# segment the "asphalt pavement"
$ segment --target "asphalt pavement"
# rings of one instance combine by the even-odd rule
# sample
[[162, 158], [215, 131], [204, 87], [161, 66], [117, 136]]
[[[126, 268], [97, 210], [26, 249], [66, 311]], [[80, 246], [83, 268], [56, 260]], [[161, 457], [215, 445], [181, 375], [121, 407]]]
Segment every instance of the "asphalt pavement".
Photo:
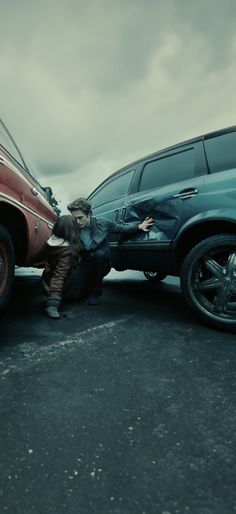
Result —
[[236, 435], [236, 377], [235, 364], [236, 342], [235, 335], [214, 330], [202, 325], [188, 308], [181, 294], [178, 279], [167, 279], [160, 285], [151, 284], [138, 272], [111, 272], [106, 279], [102, 303], [96, 307], [89, 307], [86, 302], [63, 305], [61, 318], [57, 320], [48, 319], [43, 312], [44, 299], [40, 289], [40, 273], [32, 270], [19, 270], [15, 282], [14, 295], [7, 311], [1, 315], [0, 348], [0, 514], [144, 514], [232, 514], [236, 512]]

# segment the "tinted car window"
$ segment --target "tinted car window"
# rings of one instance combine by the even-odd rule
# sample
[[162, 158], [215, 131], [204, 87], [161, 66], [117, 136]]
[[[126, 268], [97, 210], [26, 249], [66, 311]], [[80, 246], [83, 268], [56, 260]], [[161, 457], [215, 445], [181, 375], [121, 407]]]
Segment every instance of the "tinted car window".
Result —
[[205, 140], [205, 145], [210, 172], [217, 172], [229, 169], [236, 168], [236, 132], [231, 132], [233, 133], [223, 134], [220, 136], [208, 139]]
[[194, 177], [195, 166], [194, 161], [194, 149], [192, 148], [182, 152], [159, 158], [158, 160], [152, 161], [146, 164], [143, 170], [139, 189], [142, 190], [159, 187]]
[[107, 183], [96, 193], [94, 195], [90, 200], [93, 207], [97, 206], [104, 203], [117, 199], [126, 195], [130, 181], [132, 177], [134, 170], [130, 170], [129, 172], [115, 178]]

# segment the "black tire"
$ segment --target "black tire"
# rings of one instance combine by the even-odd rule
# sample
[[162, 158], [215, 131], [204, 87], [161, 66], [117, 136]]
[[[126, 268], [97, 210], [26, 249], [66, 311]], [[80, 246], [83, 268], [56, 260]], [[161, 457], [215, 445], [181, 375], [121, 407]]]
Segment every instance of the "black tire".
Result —
[[0, 310], [4, 309], [9, 301], [12, 292], [14, 276], [14, 251], [12, 241], [10, 236], [7, 230], [0, 224]]
[[180, 276], [181, 286], [184, 295], [188, 303], [194, 312], [205, 322], [216, 328], [236, 332], [236, 235], [230, 234], [220, 234], [208, 238], [202, 241], [193, 248], [186, 257], [183, 263]]
[[149, 281], [154, 282], [159, 282], [165, 279], [167, 275], [165, 273], [159, 272], [153, 272], [143, 271], [144, 275]]

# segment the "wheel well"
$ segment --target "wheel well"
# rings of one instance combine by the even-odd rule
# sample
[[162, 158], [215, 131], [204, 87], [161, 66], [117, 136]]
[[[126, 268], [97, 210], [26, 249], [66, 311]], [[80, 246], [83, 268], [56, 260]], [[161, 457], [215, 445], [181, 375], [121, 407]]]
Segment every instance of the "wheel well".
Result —
[[11, 236], [14, 248], [15, 258], [15, 262], [18, 266], [24, 264], [26, 258], [27, 250], [27, 241], [26, 224], [23, 216], [21, 212], [14, 207], [4, 204], [0, 204], [0, 224], [6, 228]]
[[178, 269], [180, 268], [185, 257], [194, 246], [204, 239], [222, 233], [232, 233], [236, 234], [236, 224], [229, 222], [221, 221], [217, 220], [217, 221], [202, 222], [197, 225], [190, 228], [184, 233], [178, 242], [176, 250], [177, 262]]

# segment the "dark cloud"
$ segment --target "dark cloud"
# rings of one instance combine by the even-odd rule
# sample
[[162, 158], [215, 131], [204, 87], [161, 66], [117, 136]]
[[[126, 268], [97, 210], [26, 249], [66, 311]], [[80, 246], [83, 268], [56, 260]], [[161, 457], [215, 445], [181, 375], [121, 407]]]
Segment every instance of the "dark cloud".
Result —
[[[200, 0], [197, 2], [186, 0], [180, 0], [180, 4], [181, 8], [176, 7], [176, 17], [179, 27], [189, 27], [189, 36], [194, 38], [199, 36], [203, 39], [208, 55], [208, 68], [222, 69], [227, 66], [230, 59], [232, 58], [231, 53], [231, 48], [232, 36], [234, 38], [236, 13], [236, 4], [234, 0], [204, 0]], [[201, 54], [198, 59], [202, 59]]]
[[0, 1], [1, 14], [0, 25], [0, 43], [1, 55], [0, 80], [1, 116], [12, 131], [19, 145], [48, 182], [54, 180], [59, 192], [68, 196], [74, 193], [74, 184], [79, 182], [84, 194], [117, 168], [156, 149], [194, 135], [235, 123], [235, 114], [232, 109], [236, 80], [234, 68], [236, 53], [235, 21], [236, 5], [235, 0], [199, 0], [195, 2], [188, 0], [125, 0], [43, 0], [39, 2], [27, 0]]

